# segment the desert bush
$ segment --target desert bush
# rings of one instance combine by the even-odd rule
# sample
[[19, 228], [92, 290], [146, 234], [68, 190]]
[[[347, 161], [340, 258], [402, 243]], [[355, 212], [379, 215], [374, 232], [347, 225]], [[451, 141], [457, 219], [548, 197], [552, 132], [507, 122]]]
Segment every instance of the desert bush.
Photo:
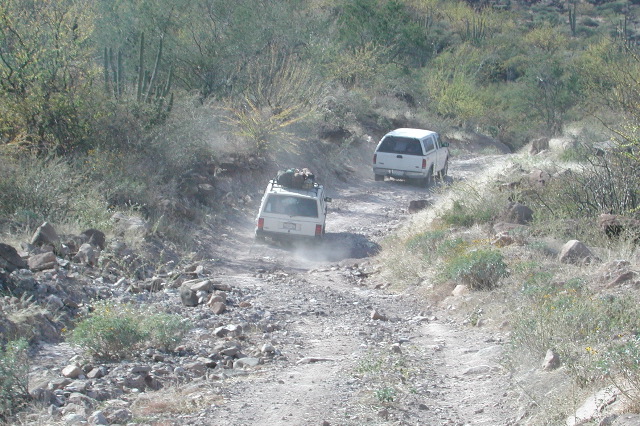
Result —
[[150, 345], [165, 351], [173, 350], [181, 340], [184, 334], [191, 327], [181, 317], [177, 315], [160, 312], [144, 317], [140, 324], [140, 328], [147, 331], [148, 340]]
[[100, 197], [90, 183], [82, 180], [68, 161], [61, 158], [42, 159], [34, 157], [25, 158], [13, 161], [0, 157], [0, 217], [9, 218], [32, 227], [38, 225], [43, 221], [49, 221], [55, 223], [67, 223], [75, 221], [90, 228], [98, 223], [107, 222], [107, 213], [104, 205], [100, 205]]
[[598, 380], [609, 380], [628, 393], [635, 403], [640, 402], [640, 372], [638, 368], [638, 343], [636, 335], [640, 325], [640, 311], [636, 301], [626, 297], [610, 296], [599, 296], [590, 292], [581, 279], [576, 278], [552, 284], [548, 281], [552, 278], [546, 273], [541, 271], [523, 287], [526, 303], [514, 314], [513, 329], [511, 342], [512, 350], [533, 354], [540, 360], [548, 349], [554, 348], [572, 377], [579, 384], [584, 384]]
[[441, 218], [447, 224], [455, 226], [470, 227], [476, 224], [488, 223], [494, 216], [495, 212], [495, 206], [493, 206], [489, 203], [475, 203], [471, 200], [464, 201], [460, 200], [455, 200], [450, 208], [446, 211], [442, 213]]
[[588, 350], [597, 356], [598, 361], [598, 370], [611, 380], [616, 387], [631, 401], [637, 406], [640, 402], [640, 336], [618, 336], [623, 337], [619, 342], [615, 342], [609, 347], [602, 354], [598, 354], [596, 349], [591, 348]]
[[414, 251], [414, 250], [419, 252], [426, 257], [430, 257], [437, 253], [440, 246], [447, 236], [447, 232], [443, 230], [434, 230], [432, 231], [427, 231], [416, 234], [412, 236], [407, 240], [406, 245], [409, 250]]
[[9, 342], [0, 349], [0, 420], [5, 420], [12, 415], [29, 399], [28, 386], [28, 369], [29, 369], [27, 352], [28, 344], [25, 339], [17, 339]]
[[555, 175], [545, 186], [534, 188], [522, 193], [522, 201], [535, 211], [534, 227], [540, 231], [547, 229], [546, 233], [554, 232], [558, 235], [568, 236], [592, 241], [601, 234], [593, 225], [598, 215], [602, 213], [611, 213], [635, 217], [640, 203], [640, 199], [637, 194], [640, 183], [638, 177], [638, 163], [620, 153], [597, 155], [592, 151], [586, 156], [582, 156], [584, 151], [579, 152], [581, 163], [572, 169]]
[[456, 256], [446, 261], [443, 274], [446, 278], [468, 284], [471, 288], [481, 290], [494, 288], [500, 279], [508, 275], [507, 265], [504, 262], [502, 254], [496, 250], [479, 248]]
[[127, 358], [135, 354], [135, 352], [150, 346], [159, 348], [163, 350], [171, 349], [183, 336], [190, 327], [189, 323], [183, 322], [179, 316], [164, 313], [153, 312], [150, 308], [104, 301], [94, 304], [92, 312], [78, 322], [76, 326], [69, 334], [69, 339], [72, 343], [81, 347], [92, 357], [100, 359], [112, 359], [117, 360]]

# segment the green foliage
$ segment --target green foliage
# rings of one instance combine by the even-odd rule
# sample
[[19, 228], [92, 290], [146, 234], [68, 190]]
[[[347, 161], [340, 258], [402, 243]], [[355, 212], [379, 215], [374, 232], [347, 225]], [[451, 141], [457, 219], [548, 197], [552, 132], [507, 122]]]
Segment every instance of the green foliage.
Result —
[[375, 391], [375, 395], [378, 400], [379, 401], [383, 403], [390, 403], [394, 401], [396, 397], [396, 392], [394, 388], [390, 387], [384, 387]]
[[450, 208], [441, 215], [441, 219], [446, 223], [454, 226], [469, 227], [475, 224], [485, 223], [491, 220], [495, 212], [495, 208], [487, 203], [483, 204], [477, 204], [469, 202], [465, 202], [460, 200], [455, 200]]
[[55, 223], [66, 223], [75, 221], [79, 225], [87, 227], [104, 226], [108, 221], [109, 216], [94, 186], [88, 182], [83, 181], [71, 164], [59, 157], [47, 159], [28, 157], [14, 164], [0, 156], [0, 216], [12, 219], [31, 227], [40, 225], [44, 221]]
[[427, 231], [420, 233], [414, 235], [408, 239], [406, 244], [408, 249], [412, 251], [418, 251], [426, 257], [429, 257], [436, 253], [447, 235], [447, 232], [443, 230], [435, 230], [433, 231]]
[[11, 143], [16, 149], [38, 151], [54, 150], [60, 153], [68, 152], [83, 144], [90, 133], [90, 118], [85, 104], [92, 98], [91, 82], [97, 68], [92, 64], [89, 40], [93, 26], [92, 18], [83, 2], [68, 0], [56, 2], [26, 2], [18, 0], [7, 0], [0, 5], [0, 101], [9, 113], [0, 115], [0, 128], [2, 132], [2, 143]]
[[541, 275], [538, 280], [531, 280], [524, 290], [528, 301], [514, 316], [514, 329], [512, 335], [513, 350], [532, 354], [541, 358], [548, 349], [553, 348], [559, 353], [560, 358], [576, 381], [583, 384], [599, 378], [610, 380], [629, 396], [634, 403], [640, 402], [640, 371], [638, 367], [638, 340], [636, 335], [640, 325], [640, 310], [636, 302], [627, 297], [607, 296], [598, 296], [590, 293], [581, 280], [576, 279], [550, 284], [546, 275]]
[[25, 404], [30, 399], [28, 391], [28, 375], [29, 369], [27, 349], [28, 351], [28, 345], [26, 339], [17, 339], [9, 342], [0, 349], [0, 420], [6, 421], [11, 416]]
[[188, 330], [191, 326], [182, 320], [179, 316], [153, 311], [148, 308], [127, 304], [118, 304], [114, 302], [98, 302], [93, 307], [93, 311], [84, 318], [80, 320], [69, 336], [71, 343], [80, 346], [91, 356], [100, 359], [110, 359], [119, 360], [133, 356], [138, 351], [150, 346], [165, 350], [172, 349]]
[[559, 219], [571, 219], [583, 222], [587, 220], [586, 226], [590, 227], [597, 216], [602, 213], [610, 213], [628, 216], [636, 216], [640, 201], [637, 195], [637, 191], [640, 186], [640, 181], [638, 177], [639, 163], [635, 160], [615, 151], [605, 156], [597, 155], [592, 151], [586, 151], [581, 147], [571, 155], [576, 155], [582, 161], [580, 170], [565, 173], [552, 179], [549, 184], [543, 187], [534, 189], [526, 195], [527, 200], [523, 201], [537, 212], [536, 223], [542, 226], [547, 222], [553, 222]]
[[368, 45], [380, 46], [385, 53], [380, 58], [382, 62], [387, 63], [398, 60], [407, 65], [424, 65], [431, 51], [429, 32], [424, 31], [423, 23], [413, 17], [412, 12], [404, 2], [393, 0], [351, 0], [339, 2], [340, 13], [338, 23], [340, 41], [349, 49], [359, 50]]
[[473, 289], [485, 290], [490, 289], [496, 286], [501, 278], [506, 277], [509, 273], [502, 255], [499, 251], [491, 249], [474, 249], [472, 251], [458, 255], [446, 261], [443, 275], [451, 280], [467, 284]]

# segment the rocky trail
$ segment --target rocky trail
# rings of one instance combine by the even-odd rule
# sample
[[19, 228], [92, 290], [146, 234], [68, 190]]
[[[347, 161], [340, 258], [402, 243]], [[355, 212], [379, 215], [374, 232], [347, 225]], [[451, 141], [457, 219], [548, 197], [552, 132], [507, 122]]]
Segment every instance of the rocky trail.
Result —
[[[519, 414], [512, 404], [518, 394], [509, 387], [508, 373], [500, 366], [504, 337], [463, 324], [443, 308], [429, 305], [426, 300], [410, 292], [397, 293], [387, 290], [388, 283], [380, 281], [372, 257], [378, 250], [380, 241], [394, 232], [408, 217], [407, 206], [412, 199], [436, 199], [435, 191], [397, 181], [375, 182], [370, 177], [355, 184], [338, 183], [329, 189], [332, 198], [325, 241], [317, 246], [254, 242], [252, 209], [234, 218], [219, 237], [216, 251], [200, 267], [226, 294], [227, 310], [215, 315], [205, 303], [191, 308], [182, 306], [176, 289], [138, 297], [189, 317], [196, 326], [188, 335], [178, 354], [147, 354], [149, 359], [105, 367], [111, 379], [107, 388], [117, 382], [124, 391], [100, 398], [101, 406], [86, 400], [86, 394], [95, 397], [101, 388], [97, 380], [87, 382], [84, 376], [58, 384], [59, 393], [68, 403], [61, 408], [49, 409], [49, 421], [35, 415], [24, 417], [24, 424], [44, 424], [60, 417], [64, 424], [88, 424], [211, 425], [500, 425], [517, 424]], [[42, 346], [34, 364], [31, 383], [57, 383], [61, 368], [79, 358], [73, 348], [60, 344]], [[452, 161], [449, 174], [456, 179], [465, 179], [492, 162], [490, 157]], [[141, 386], [135, 386], [134, 372], [143, 378]], [[79, 399], [69, 409], [70, 398]]]
[[[386, 292], [386, 283], [376, 282], [375, 266], [367, 258], [378, 250], [378, 242], [393, 232], [407, 218], [409, 201], [434, 197], [433, 192], [398, 181], [375, 182], [371, 179], [356, 186], [341, 185], [335, 188], [327, 223], [329, 227], [326, 241], [319, 247], [282, 246], [274, 243], [254, 244], [247, 241], [235, 246], [233, 264], [220, 260], [217, 270], [226, 269], [220, 279], [252, 296], [252, 301], [283, 326], [263, 335], [264, 343], [276, 348], [279, 355], [273, 363], [261, 366], [253, 373], [220, 384], [221, 401], [189, 419], [195, 424], [272, 425], [276, 424], [309, 425], [405, 424], [410, 425], [503, 425], [516, 423], [516, 414], [507, 402], [510, 396], [507, 375], [499, 363], [502, 352], [503, 338], [458, 323], [444, 311], [429, 305], [415, 295]], [[471, 161], [452, 162], [450, 174], [458, 179], [478, 171], [485, 161], [476, 159], [474, 168]], [[250, 225], [235, 230], [236, 234], [251, 235]]]

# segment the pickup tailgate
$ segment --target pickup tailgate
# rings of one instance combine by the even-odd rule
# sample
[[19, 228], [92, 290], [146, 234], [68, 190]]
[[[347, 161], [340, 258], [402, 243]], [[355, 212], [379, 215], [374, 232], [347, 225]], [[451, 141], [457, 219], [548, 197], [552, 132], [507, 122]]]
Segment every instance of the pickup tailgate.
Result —
[[400, 171], [419, 172], [422, 168], [422, 161], [423, 157], [419, 155], [393, 153], [377, 152], [376, 155], [376, 166], [380, 168]]

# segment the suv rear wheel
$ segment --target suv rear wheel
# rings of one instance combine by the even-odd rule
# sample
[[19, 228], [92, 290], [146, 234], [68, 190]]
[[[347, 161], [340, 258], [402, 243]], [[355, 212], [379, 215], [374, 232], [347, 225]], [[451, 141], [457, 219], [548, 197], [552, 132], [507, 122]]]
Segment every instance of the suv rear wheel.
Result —
[[384, 177], [385, 177], [384, 175], [374, 174], [374, 180], [377, 181], [384, 181]]

